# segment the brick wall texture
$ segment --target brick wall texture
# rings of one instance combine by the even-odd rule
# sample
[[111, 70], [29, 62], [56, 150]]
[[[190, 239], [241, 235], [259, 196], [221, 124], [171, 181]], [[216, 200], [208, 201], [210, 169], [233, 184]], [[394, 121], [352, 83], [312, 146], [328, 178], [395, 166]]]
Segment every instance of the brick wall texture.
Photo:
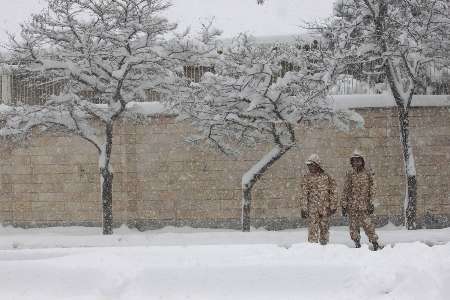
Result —
[[[195, 131], [186, 123], [176, 123], [173, 117], [157, 117], [144, 124], [133, 124], [122, 122], [116, 126], [113, 152], [114, 188], [113, 199], [114, 221], [116, 225], [125, 224], [143, 229], [172, 225], [179, 226], [239, 228], [241, 212], [241, 177], [257, 159], [270, 149], [267, 145], [260, 145], [244, 153], [237, 159], [229, 158], [211, 149], [185, 143], [185, 138]], [[299, 216], [300, 179], [306, 170], [304, 161], [313, 151], [320, 155], [327, 171], [335, 177], [341, 193], [344, 173], [349, 167], [349, 156], [355, 148], [366, 153], [368, 165], [374, 170], [378, 189], [376, 197], [376, 217], [380, 225], [389, 221], [401, 223], [405, 186], [396, 108], [358, 109], [365, 120], [365, 126], [347, 133], [320, 126], [297, 130], [300, 146], [287, 154], [269, 170], [255, 188], [252, 209], [252, 225], [274, 229], [290, 228], [305, 225]], [[77, 137], [47, 134], [36, 135], [25, 146], [17, 147], [2, 145], [0, 152], [0, 223], [26, 227], [72, 225], [101, 226], [101, 207], [99, 187], [98, 155], [91, 145]], [[449, 226], [450, 212], [450, 110], [446, 107], [412, 108], [410, 123], [418, 178], [418, 215], [420, 225], [430, 228]], [[337, 215], [333, 223], [340, 224], [346, 221]]]

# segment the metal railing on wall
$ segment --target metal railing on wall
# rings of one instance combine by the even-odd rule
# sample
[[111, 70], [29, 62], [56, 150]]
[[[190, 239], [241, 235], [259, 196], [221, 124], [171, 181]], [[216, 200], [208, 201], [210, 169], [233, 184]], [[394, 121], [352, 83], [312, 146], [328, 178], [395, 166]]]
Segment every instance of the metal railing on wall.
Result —
[[[42, 78], [12, 74], [5, 74], [0, 76], [0, 103], [17, 106], [20, 105], [42, 105], [52, 96], [57, 96], [62, 93], [66, 85], [66, 81], [61, 79]], [[97, 97], [95, 92], [88, 90], [80, 92], [80, 94], [83, 98], [90, 99], [91, 102], [99, 104], [103, 102]], [[140, 101], [161, 101], [161, 96], [158, 92], [151, 90], [145, 90], [145, 99]]]
[[59, 95], [63, 89], [65, 84], [63, 80], [58, 79], [31, 77], [15, 74], [4, 74], [0, 75], [1, 79], [0, 84], [0, 97], [1, 103], [12, 105], [39, 105], [44, 103], [53, 95]]
[[[332, 88], [331, 93], [339, 95], [356, 94], [390, 94], [390, 88], [385, 77], [382, 75], [375, 75], [368, 72], [359, 71], [357, 72], [340, 75], [337, 80], [336, 85]], [[418, 89], [417, 94], [430, 95], [450, 95], [450, 70], [446, 68], [429, 67], [426, 71], [422, 78], [423, 86], [419, 86]]]
[[[31, 77], [21, 74], [4, 74], [0, 76], [0, 103], [12, 105], [39, 105], [43, 104], [53, 95], [57, 96], [63, 91], [65, 84], [65, 80], [39, 77]], [[340, 75], [335, 86], [331, 89], [330, 93], [335, 95], [368, 94], [390, 94], [390, 89], [385, 79], [380, 75], [369, 74], [357, 69], [352, 69], [352, 73]], [[428, 73], [425, 79], [426, 87], [419, 90], [418, 94], [437, 95], [450, 95], [450, 71], [443, 69], [433, 68], [429, 68]], [[214, 67], [194, 66], [185, 66], [183, 75], [193, 82], [199, 82], [204, 73], [209, 72], [214, 72]], [[142, 101], [161, 101], [161, 94], [156, 91], [150, 90], [145, 91], [146, 98]], [[93, 92], [89, 91], [85, 91], [81, 94], [86, 98], [91, 98], [93, 103], [100, 103]], [[283, 73], [294, 70], [293, 66], [283, 66]]]
[[12, 83], [12, 95], [13, 101], [17, 104], [28, 104], [41, 105], [45, 103], [52, 95], [60, 95], [65, 85], [65, 81], [60, 79], [34, 78], [29, 78], [22, 76], [13, 76]]

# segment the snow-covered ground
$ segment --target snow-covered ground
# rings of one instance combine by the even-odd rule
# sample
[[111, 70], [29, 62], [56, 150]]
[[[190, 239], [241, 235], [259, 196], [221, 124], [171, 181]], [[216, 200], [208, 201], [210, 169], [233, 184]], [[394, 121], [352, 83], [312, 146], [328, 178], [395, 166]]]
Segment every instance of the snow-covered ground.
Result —
[[379, 252], [369, 251], [366, 244], [361, 250], [353, 248], [345, 227], [333, 227], [331, 233], [331, 242], [327, 247], [305, 243], [306, 235], [305, 229], [271, 232], [263, 230], [255, 230], [249, 233], [235, 231], [182, 228], [167, 228], [154, 231], [140, 232], [123, 227], [116, 230], [114, 236], [101, 236], [100, 229], [79, 227], [34, 229], [0, 228], [0, 299], [60, 300], [71, 299], [113, 300], [120, 299], [367, 299], [450, 299], [450, 229], [408, 231], [392, 226], [387, 226], [378, 230], [382, 243], [387, 246]]

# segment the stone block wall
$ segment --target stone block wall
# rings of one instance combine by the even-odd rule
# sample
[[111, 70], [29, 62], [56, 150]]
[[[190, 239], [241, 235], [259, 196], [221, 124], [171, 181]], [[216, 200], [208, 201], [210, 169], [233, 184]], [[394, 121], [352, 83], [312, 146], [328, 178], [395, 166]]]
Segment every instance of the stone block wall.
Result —
[[[161, 116], [139, 125], [123, 122], [116, 125], [113, 152], [114, 187], [113, 199], [114, 219], [116, 224], [128, 224], [143, 229], [160, 227], [164, 225], [239, 228], [241, 212], [241, 177], [257, 159], [271, 149], [266, 145], [260, 145], [245, 152], [236, 160], [200, 146], [186, 144], [184, 139], [195, 131], [187, 123], [176, 123], [174, 118]], [[377, 184], [376, 215], [380, 225], [390, 220], [398, 224], [401, 220], [405, 186], [397, 117], [395, 108], [371, 108], [357, 110], [365, 119], [364, 128], [341, 132], [319, 125], [297, 130], [299, 147], [292, 150], [271, 168], [255, 187], [252, 214], [253, 225], [276, 229], [301, 226], [305, 224], [299, 217], [300, 177], [306, 172], [304, 161], [313, 151], [319, 154], [328, 172], [335, 177], [341, 193], [344, 173], [349, 167], [349, 156], [355, 148], [366, 153], [368, 165], [374, 170]], [[91, 145], [77, 137], [49, 135], [35, 135], [27, 145], [19, 148], [3, 144], [0, 151], [0, 223], [26, 227], [35, 226], [74, 225], [101, 226], [98, 160], [97, 153]], [[411, 133], [418, 173], [418, 210], [419, 222], [426, 227], [438, 227], [449, 226], [450, 212], [450, 110], [445, 107], [420, 107], [411, 110]], [[345, 220], [336, 216], [333, 223], [342, 224]]]

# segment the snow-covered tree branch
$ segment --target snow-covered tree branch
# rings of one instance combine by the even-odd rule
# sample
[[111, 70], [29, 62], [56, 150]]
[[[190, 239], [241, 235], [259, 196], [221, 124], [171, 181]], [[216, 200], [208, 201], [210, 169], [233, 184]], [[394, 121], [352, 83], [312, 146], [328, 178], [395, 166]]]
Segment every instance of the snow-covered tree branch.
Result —
[[29, 23], [23, 25], [20, 39], [11, 38], [11, 51], [15, 62], [32, 74], [40, 74], [65, 81], [65, 88], [61, 95], [56, 96], [46, 103], [45, 107], [16, 109], [10, 112], [17, 114], [18, 124], [9, 123], [10, 128], [3, 128], [6, 135], [14, 132], [20, 136], [37, 125], [41, 128], [61, 128], [86, 140], [95, 147], [99, 155], [99, 170], [101, 181], [101, 193], [103, 212], [103, 234], [111, 234], [113, 225], [112, 212], [112, 195], [113, 173], [111, 167], [111, 155], [115, 121], [126, 116], [127, 106], [130, 102], [146, 99], [146, 92], [150, 90], [161, 95], [170, 94], [186, 81], [176, 74], [181, 72], [183, 64], [193, 59], [196, 53], [208, 53], [208, 48], [199, 40], [192, 42], [188, 37], [188, 32], [178, 34], [174, 32], [176, 25], [171, 23], [161, 15], [170, 5], [163, 0], [48, 0], [48, 8], [40, 14], [33, 15]]
[[193, 87], [193, 95], [188, 99], [179, 99], [178, 106], [182, 114], [186, 115], [200, 132], [198, 139], [205, 140], [218, 150], [228, 154], [238, 154], [241, 146], [254, 147], [257, 142], [268, 143], [273, 148], [263, 158], [254, 158], [259, 161], [242, 176], [243, 201], [242, 206], [242, 229], [247, 232], [250, 228], [251, 191], [255, 184], [273, 164], [294, 147], [301, 147], [295, 132], [296, 127], [302, 126], [308, 121], [327, 120], [337, 125], [347, 125], [350, 119], [360, 121], [358, 117], [349, 112], [336, 112], [326, 96], [336, 74], [338, 63], [330, 56], [319, 50], [307, 53], [294, 45], [256, 45], [244, 34], [235, 39], [232, 45], [224, 50], [214, 62], [214, 72], [206, 73], [200, 82]]
[[329, 42], [329, 46], [343, 55], [353, 59], [353, 63], [362, 65], [366, 73], [383, 74], [387, 81], [397, 106], [400, 126], [400, 133], [407, 185], [405, 200], [405, 224], [410, 229], [416, 228], [417, 183], [413, 151], [411, 144], [409, 128], [409, 112], [414, 94], [427, 93], [430, 69], [448, 70], [449, 62], [448, 49], [450, 38], [450, 12], [448, 0], [338, 0], [335, 4], [334, 14], [327, 25], [319, 25], [315, 24], [310, 27], [315, 30], [319, 30]]

